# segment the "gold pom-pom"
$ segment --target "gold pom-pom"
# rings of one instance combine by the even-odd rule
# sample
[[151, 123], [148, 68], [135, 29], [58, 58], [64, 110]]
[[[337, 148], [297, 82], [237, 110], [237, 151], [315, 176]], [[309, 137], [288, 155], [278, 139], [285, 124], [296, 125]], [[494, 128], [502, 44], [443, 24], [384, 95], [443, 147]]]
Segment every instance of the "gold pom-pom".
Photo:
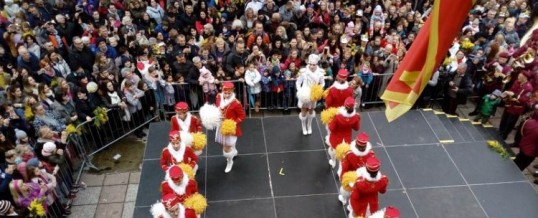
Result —
[[235, 135], [236, 131], [236, 122], [230, 119], [226, 119], [222, 122], [221, 126], [220, 133], [225, 136]]
[[179, 163], [181, 164], [177, 164], [187, 176], [189, 179], [193, 179], [195, 178], [195, 174], [193, 169], [190, 165], [183, 163]]
[[320, 117], [321, 115], [321, 121], [324, 125], [328, 125], [331, 122], [338, 112], [338, 108], [334, 107], [333, 107], [326, 109], [322, 111]]
[[197, 193], [190, 196], [185, 200], [184, 205], [186, 208], [194, 210], [197, 215], [202, 214], [205, 210], [207, 206], [207, 202], [206, 198], [202, 195], [198, 193]]
[[315, 85], [311, 86], [311, 96], [310, 94], [311, 101], [316, 102], [322, 99], [323, 95], [324, 95], [324, 91], [322, 86], [320, 85]]
[[346, 143], [347, 142], [342, 142], [336, 147], [335, 154], [337, 160], [342, 160], [346, 154], [350, 149], [350, 144]]
[[204, 133], [200, 132], [197, 132], [192, 134], [193, 142], [192, 146], [193, 150], [199, 151], [204, 149], [206, 147], [207, 143], [207, 137]]
[[351, 191], [352, 189], [353, 188], [349, 186], [351, 182], [352, 184], [353, 182], [354, 184], [358, 177], [355, 171], [348, 171], [343, 174], [341, 182], [342, 183], [342, 187], [347, 191]]
[[326, 99], [329, 93], [329, 90], [331, 89], [328, 89], [324, 90], [323, 94], [323, 98]]

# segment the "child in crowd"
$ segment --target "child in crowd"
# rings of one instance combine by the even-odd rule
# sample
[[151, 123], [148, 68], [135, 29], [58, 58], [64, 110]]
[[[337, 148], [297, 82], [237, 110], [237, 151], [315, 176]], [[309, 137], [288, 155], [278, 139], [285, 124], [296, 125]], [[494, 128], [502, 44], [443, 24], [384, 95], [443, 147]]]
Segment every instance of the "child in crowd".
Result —
[[501, 97], [500, 99], [501, 94], [502, 94], [500, 90], [496, 89], [490, 94], [485, 95], [482, 100], [483, 100], [481, 104], [479, 113], [474, 119], [475, 122], [478, 122], [480, 119], [482, 124], [483, 124], [487, 123], [490, 117], [495, 113], [497, 105], [501, 102]]
[[272, 82], [271, 87], [272, 95], [271, 93], [272, 98], [272, 102], [271, 105], [275, 107], [280, 107], [284, 105], [282, 105], [283, 99], [284, 85], [285, 79], [284, 74], [283, 74], [278, 66], [274, 66], [272, 70], [272, 76], [271, 80]]
[[260, 104], [260, 98], [261, 86], [260, 82], [261, 78], [261, 75], [257, 69], [254, 61], [252, 61], [247, 64], [247, 69], [245, 73], [245, 81], [248, 86], [249, 100], [251, 107], [254, 106], [256, 112], [259, 112]]
[[204, 95], [204, 101], [213, 104], [215, 101], [216, 94], [216, 90], [215, 79], [209, 70], [204, 67], [203, 67], [199, 70], [200, 74], [200, 75], [198, 79], [199, 83], [202, 87]]
[[166, 80], [165, 84], [163, 94], [164, 92], [164, 104], [165, 110], [170, 112], [173, 111], [173, 108], [176, 102], [174, 94], [175, 94], [175, 92], [173, 84], [173, 76], [172, 74], [168, 74], [164, 76], [165, 82]]
[[271, 83], [271, 69], [265, 69], [261, 77], [261, 88], [262, 92], [261, 97], [261, 107], [268, 107], [270, 104], [271, 87], [270, 81]]
[[350, 81], [350, 86], [352, 87], [353, 91], [353, 97], [355, 100], [355, 104], [354, 108], [358, 111], [360, 107], [361, 103], [362, 90], [363, 82], [361, 78], [361, 77], [356, 76], [358, 77], [354, 77], [353, 80]]

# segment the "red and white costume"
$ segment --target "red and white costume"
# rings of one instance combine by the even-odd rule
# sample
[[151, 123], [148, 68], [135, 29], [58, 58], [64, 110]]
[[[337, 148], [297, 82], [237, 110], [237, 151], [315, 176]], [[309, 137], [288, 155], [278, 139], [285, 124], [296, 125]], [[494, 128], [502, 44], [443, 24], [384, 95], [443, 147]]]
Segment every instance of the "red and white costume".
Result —
[[[350, 217], [355, 217], [360, 216], [365, 217], [369, 211], [369, 213], [379, 210], [379, 205], [378, 194], [386, 192], [388, 184], [388, 178], [384, 175], [379, 172], [380, 164], [379, 160], [374, 157], [368, 158], [365, 168], [364, 166], [356, 170], [361, 176], [357, 179], [355, 183], [349, 185], [353, 188], [351, 194], [349, 202], [350, 210]], [[378, 172], [376, 177], [372, 178], [367, 170], [374, 172]]]
[[[319, 66], [315, 66], [315, 70], [312, 70], [310, 66], [300, 69], [298, 77], [296, 81], [296, 85], [298, 101], [298, 107], [300, 108], [315, 109], [317, 102], [310, 101], [311, 90], [312, 85], [319, 85], [324, 88], [325, 84], [325, 71], [321, 68]], [[312, 120], [316, 117], [316, 113], [313, 109], [310, 113], [304, 114], [304, 117], [300, 112], [299, 117], [301, 122], [303, 135], [308, 135], [312, 133]], [[317, 65], [320, 58], [317, 54], [310, 54], [307, 63], [310, 65]]]
[[180, 202], [179, 204], [179, 198], [174, 194], [166, 194], [162, 199], [162, 201], [152, 205], [150, 211], [154, 218], [198, 218], [198, 217], [193, 209], [188, 209], [184, 207]]
[[[193, 169], [197, 170], [197, 164], [198, 156], [194, 152], [192, 148], [182, 143], [179, 134], [179, 132], [175, 131], [171, 131], [169, 137], [170, 135], [170, 142], [167, 147], [163, 148], [161, 155], [160, 164], [163, 171], [167, 171], [169, 167], [177, 164], [184, 163], [190, 165]], [[178, 150], [174, 149], [173, 143], [180, 143]]]
[[[371, 142], [368, 142], [368, 136], [364, 133], [360, 133], [357, 137], [357, 139], [351, 142], [350, 150], [347, 152], [341, 161], [341, 166], [339, 169], [339, 177], [342, 178], [343, 174], [349, 171], [354, 171], [359, 168], [365, 166], [366, 162], [369, 157], [374, 157], [375, 153], [372, 148]], [[366, 147], [364, 151], [360, 151], [355, 145], [362, 146]]]
[[[192, 179], [189, 179], [187, 175], [182, 171], [180, 167], [176, 166], [172, 166], [166, 173], [165, 180], [161, 184], [161, 191], [163, 197], [169, 194], [175, 194], [178, 198], [179, 203], [183, 203], [187, 198], [194, 194], [198, 192], [198, 189], [196, 181]], [[178, 185], [173, 181], [179, 181]]]
[[370, 218], [400, 218], [400, 213], [398, 209], [392, 206], [388, 206], [388, 207], [382, 209], [376, 212], [369, 216], [367, 217]]
[[[369, 138], [367, 134], [363, 132], [358, 135], [356, 139], [350, 143], [350, 150], [346, 152], [346, 153], [340, 162], [340, 166], [338, 170], [338, 174], [341, 182], [344, 174], [350, 171], [355, 171], [357, 175], [357, 178], [361, 176], [357, 170], [358, 169], [365, 166], [367, 160], [371, 157], [375, 157], [375, 153], [372, 149], [372, 146], [370, 142], [368, 142]], [[338, 198], [344, 205], [347, 203], [350, 195], [350, 192], [346, 190], [342, 187], [340, 187], [340, 194]], [[364, 151], [360, 151], [357, 146], [364, 147]]]
[[[223, 85], [223, 93], [217, 94], [216, 105], [222, 112], [222, 119], [228, 119], [232, 120], [236, 122], [236, 130], [234, 135], [227, 135], [225, 136], [220, 133], [220, 127], [217, 128], [215, 141], [225, 146], [231, 146], [232, 150], [228, 152], [223, 149], [223, 155], [227, 160], [227, 165], [225, 171], [226, 173], [230, 172], [233, 165], [233, 159], [238, 153], [236, 146], [237, 137], [241, 136], [242, 134], [240, 125], [243, 121], [245, 119], [246, 115], [240, 102], [235, 98], [235, 94], [233, 93], [234, 87], [233, 83], [229, 82], [225, 82]], [[230, 93], [231, 96], [227, 99], [224, 98], [224, 92]]]
[[186, 116], [184, 120], [180, 119], [178, 115], [176, 115], [172, 116], [171, 121], [171, 131], [187, 131], [190, 133], [194, 133], [203, 131], [201, 122], [199, 118], [193, 115], [189, 112], [188, 111], [188, 107], [187, 103], [183, 102], [180, 102], [175, 105], [175, 109], [177, 113], [178, 112], [182, 111], [186, 113]]
[[[355, 102], [352, 97], [348, 97], [344, 103], [344, 107], [340, 107], [337, 114], [328, 125], [329, 134], [326, 138], [326, 142], [329, 146], [328, 151], [330, 158], [329, 164], [334, 167], [336, 163], [334, 150], [339, 144], [343, 142], [350, 143], [352, 139], [352, 130], [358, 131], [360, 127], [360, 116], [355, 112], [354, 108]], [[352, 109], [352, 113], [348, 113], [347, 109]]]
[[349, 75], [348, 71], [344, 69], [340, 69], [338, 73], [337, 78], [346, 81], [343, 83], [341, 83], [337, 81], [334, 82], [331, 87], [329, 87], [328, 93], [325, 102], [327, 108], [334, 107], [340, 107], [344, 105], [345, 100], [349, 97], [353, 97], [353, 90], [349, 85], [349, 84], [346, 80]]

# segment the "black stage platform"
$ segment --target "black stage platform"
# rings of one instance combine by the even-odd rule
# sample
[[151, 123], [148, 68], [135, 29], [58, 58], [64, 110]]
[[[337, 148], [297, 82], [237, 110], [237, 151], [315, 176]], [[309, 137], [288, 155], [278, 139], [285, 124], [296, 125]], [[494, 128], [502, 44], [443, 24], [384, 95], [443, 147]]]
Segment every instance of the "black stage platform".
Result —
[[[538, 217], [538, 194], [510, 159], [503, 159], [497, 154], [488, 149], [485, 140], [498, 138], [495, 129], [474, 125], [469, 121], [437, 114], [432, 111], [420, 111], [414, 110], [389, 125], [382, 112], [361, 113], [361, 130], [369, 134], [376, 153], [382, 162], [381, 172], [389, 177], [389, 189], [386, 194], [380, 196], [380, 206], [395, 205], [400, 209], [404, 218], [421, 217], [425, 218], [496, 217]], [[328, 157], [323, 142], [325, 129], [319, 120], [313, 125], [313, 135], [303, 136], [300, 129], [300, 121], [296, 116], [247, 119], [243, 124], [244, 136], [239, 138], [237, 148], [240, 153], [230, 174], [224, 174], [225, 162], [220, 146], [214, 143], [214, 132], [208, 132], [208, 150], [200, 157], [197, 179], [200, 190], [207, 198], [209, 205], [204, 216], [210, 218], [346, 218], [346, 212], [337, 198], [338, 187], [336, 173], [328, 164]], [[134, 217], [151, 217], [148, 208], [160, 198], [159, 185], [164, 176], [159, 165], [160, 150], [167, 144], [169, 124], [163, 122], [151, 124], [146, 149]]]

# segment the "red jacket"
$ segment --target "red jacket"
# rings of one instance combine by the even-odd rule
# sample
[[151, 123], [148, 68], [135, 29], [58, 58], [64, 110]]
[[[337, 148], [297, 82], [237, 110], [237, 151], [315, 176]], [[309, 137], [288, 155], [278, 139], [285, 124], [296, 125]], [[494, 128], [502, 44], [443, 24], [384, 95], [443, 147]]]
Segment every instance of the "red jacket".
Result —
[[514, 95], [513, 97], [517, 99], [516, 101], [511, 101], [506, 104], [506, 106], [505, 110], [508, 114], [515, 115], [521, 115], [526, 111], [526, 107], [528, 104], [530, 100], [530, 95], [533, 89], [533, 88], [530, 82], [526, 82], [526, 83], [521, 85], [517, 80], [512, 86], [509, 91], [513, 91]]
[[[176, 185], [176, 189], [172, 188], [167, 180], [161, 182], [161, 187], [162, 197], [163, 197], [168, 194], [175, 194], [179, 199], [180, 203], [182, 203], [189, 197], [193, 194], [197, 193], [198, 189], [196, 181], [191, 179], [185, 179], [186, 182], [187, 180], [187, 184], [185, 187], [177, 186]], [[178, 190], [182, 192], [183, 193], [177, 193]], [[184, 178], [188, 175], [184, 174]]]
[[366, 217], [366, 211], [369, 204], [369, 209], [372, 213], [379, 210], [379, 206], [378, 193], [385, 193], [387, 189], [388, 183], [388, 179], [385, 175], [381, 175], [378, 181], [369, 181], [363, 176], [359, 177], [353, 187], [350, 198], [350, 204], [353, 211], [356, 216], [362, 217]]
[[520, 152], [523, 152], [526, 156], [533, 157], [538, 157], [538, 116], [537, 112], [534, 112], [533, 117], [532, 117], [526, 121], [522, 128], [522, 137], [519, 145], [520, 147]]
[[366, 162], [367, 159], [372, 156], [375, 156], [375, 152], [372, 149], [370, 143], [368, 143], [367, 148], [364, 152], [362, 152], [358, 151], [355, 147], [355, 141], [351, 141], [351, 148], [345, 155], [341, 162], [340, 178], [342, 179], [343, 174], [350, 171], [355, 171], [359, 168], [365, 166]]
[[245, 112], [240, 102], [236, 99], [235, 99], [227, 105], [224, 107], [220, 107], [222, 100], [222, 94], [218, 94], [220, 95], [217, 95], [216, 104], [217, 107], [221, 108], [222, 113], [223, 115], [223, 119], [231, 119], [235, 121], [237, 125], [236, 126], [236, 132], [235, 136], [239, 136], [238, 137], [242, 135], [242, 130], [241, 132], [240, 124], [242, 123], [246, 116]]
[[356, 113], [349, 114], [342, 108], [340, 108], [338, 113], [329, 124], [329, 131], [330, 129], [329, 140], [330, 146], [334, 149], [343, 141], [349, 144], [352, 140], [352, 130], [358, 131], [360, 128], [360, 116]]
[[346, 88], [340, 89], [334, 86], [334, 85], [329, 88], [329, 90], [325, 102], [328, 108], [333, 107], [340, 107], [344, 105], [344, 102], [347, 97], [353, 97], [353, 90], [348, 84]]
[[160, 163], [162, 170], [166, 172], [170, 166], [179, 164], [180, 163], [184, 163], [190, 165], [194, 169], [197, 163], [198, 157], [194, 152], [191, 147], [186, 146], [184, 145], [180, 145], [182, 146], [179, 151], [175, 152], [170, 152], [171, 148], [172, 149], [170, 144], [162, 150]]
[[[188, 128], [188, 132], [192, 133], [201, 132], [203, 131], [201, 122], [199, 118], [189, 113], [188, 114], [185, 121], [183, 121], [181, 122], [186, 122], [189, 118], [190, 116], [190, 123], [185, 123], [185, 124]], [[177, 130], [178, 131], [184, 131], [181, 127], [180, 123], [179, 125], [180, 120], [177, 115], [173, 115], [171, 119], [171, 131]]]

